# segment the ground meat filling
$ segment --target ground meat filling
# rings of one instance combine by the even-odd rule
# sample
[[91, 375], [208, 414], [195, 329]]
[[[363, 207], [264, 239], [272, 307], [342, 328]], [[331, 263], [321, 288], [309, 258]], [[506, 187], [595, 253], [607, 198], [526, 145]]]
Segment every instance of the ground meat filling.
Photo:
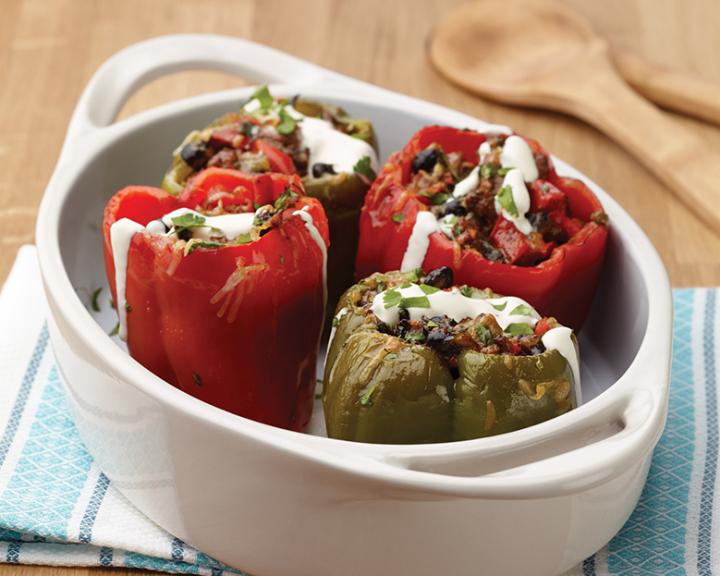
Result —
[[[560, 215], [556, 206], [552, 215], [532, 205], [527, 217], [534, 230], [525, 236], [530, 249], [526, 258], [521, 261], [510, 261], [497, 242], [492, 240], [492, 233], [498, 220], [495, 198], [502, 186], [504, 178], [509, 169], [501, 167], [500, 158], [506, 135], [492, 135], [487, 140], [491, 150], [480, 159], [478, 186], [461, 198], [453, 198], [452, 193], [457, 183], [466, 178], [474, 167], [472, 163], [464, 161], [460, 153], [445, 153], [440, 145], [432, 144], [417, 154], [411, 163], [411, 177], [407, 187], [408, 191], [424, 199], [435, 216], [444, 224], [443, 229], [463, 248], [476, 250], [484, 256], [487, 260], [528, 266], [537, 264], [550, 254], [546, 243], [561, 244], [568, 240], [567, 230], [562, 226], [563, 219], [571, 219], [564, 205]], [[538, 181], [544, 181], [549, 175], [549, 159], [544, 153], [533, 153], [538, 172]]]
[[[537, 334], [515, 336], [505, 333], [492, 314], [483, 314], [475, 318], [469, 318], [458, 322], [444, 315], [422, 318], [418, 320], [411, 320], [407, 309], [400, 308], [400, 319], [396, 326], [391, 327], [376, 318], [377, 331], [400, 338], [410, 343], [426, 345], [433, 349], [450, 370], [454, 377], [457, 377], [458, 358], [463, 350], [469, 349], [487, 354], [504, 354], [516, 356], [523, 356], [541, 354], [546, 350]], [[450, 267], [442, 267], [424, 274], [420, 271], [416, 271], [417, 283], [431, 286], [441, 289], [450, 289], [453, 285], [453, 273]], [[374, 298], [379, 292], [400, 286], [400, 282], [384, 281], [381, 275], [375, 285], [368, 285], [368, 290], [364, 292], [358, 304], [371, 314], [370, 309]], [[540, 320], [548, 327], [558, 325], [553, 318]], [[465, 295], [470, 295], [476, 290], [465, 286], [460, 288]]]

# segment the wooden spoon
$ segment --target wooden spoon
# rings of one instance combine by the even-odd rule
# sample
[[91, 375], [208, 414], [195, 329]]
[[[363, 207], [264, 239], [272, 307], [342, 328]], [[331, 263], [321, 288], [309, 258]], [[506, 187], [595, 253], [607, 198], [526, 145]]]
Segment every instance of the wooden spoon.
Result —
[[563, 6], [548, 0], [483, 0], [461, 6], [442, 21], [436, 30], [430, 46], [431, 59], [440, 72], [459, 85], [484, 97], [509, 104], [545, 108], [567, 113], [582, 119], [606, 134], [624, 147], [676, 193], [694, 212], [714, 229], [720, 230], [720, 154], [703, 141], [683, 128], [633, 91], [619, 76], [611, 61], [608, 43], [592, 30], [588, 24]]

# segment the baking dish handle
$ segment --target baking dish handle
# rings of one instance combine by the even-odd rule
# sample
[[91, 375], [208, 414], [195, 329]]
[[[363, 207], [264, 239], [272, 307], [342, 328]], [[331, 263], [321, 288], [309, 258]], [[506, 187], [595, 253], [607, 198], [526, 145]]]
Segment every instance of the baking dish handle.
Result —
[[[379, 458], [371, 456], [361, 457], [364, 471], [389, 480], [404, 493], [411, 494], [416, 490], [421, 494], [434, 493], [437, 497], [472, 498], [529, 499], [545, 497], [562, 497], [589, 489], [618, 477], [627, 472], [638, 475], [650, 456], [663, 430], [666, 411], [659, 406], [667, 404], [660, 390], [635, 389], [611, 401], [600, 413], [607, 422], [617, 422], [615, 429], [604, 437], [584, 445], [582, 439], [572, 439], [573, 435], [582, 436], [584, 426], [580, 418], [550, 440], [554, 454], [543, 456], [540, 444], [529, 446], [533, 454], [495, 454], [490, 456], [475, 454], [470, 451], [456, 455], [455, 466], [446, 453], [436, 459], [399, 452]], [[493, 469], [493, 459], [507, 461]], [[461, 471], [456, 464], [462, 460], [465, 465]], [[626, 373], [625, 377], [634, 378], [638, 376]], [[517, 465], [506, 465], [515, 460]], [[569, 447], [575, 441], [578, 445]]]
[[228, 36], [197, 34], [183, 34], [157, 37], [130, 46], [116, 53], [101, 66], [91, 79], [79, 100], [68, 128], [63, 154], [80, 138], [101, 130], [111, 124], [127, 99], [133, 92], [148, 82], [167, 74], [194, 69], [213, 70], [236, 74], [256, 82], [306, 84], [322, 82], [327, 85], [350, 85], [358, 89], [371, 89], [370, 85], [334, 72], [269, 47], [246, 40]]

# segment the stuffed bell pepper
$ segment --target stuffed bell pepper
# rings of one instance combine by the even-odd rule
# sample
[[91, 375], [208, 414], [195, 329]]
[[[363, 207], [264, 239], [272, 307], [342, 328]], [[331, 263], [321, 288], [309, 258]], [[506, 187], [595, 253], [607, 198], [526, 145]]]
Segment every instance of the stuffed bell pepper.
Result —
[[365, 195], [378, 169], [375, 135], [370, 121], [350, 118], [342, 108], [298, 98], [289, 101], [274, 98], [265, 85], [255, 92], [239, 112], [226, 114], [202, 130], [191, 132], [175, 152], [172, 166], [163, 179], [163, 188], [172, 193], [179, 193], [192, 175], [207, 167], [233, 168], [247, 173], [272, 172], [301, 175], [306, 195], [318, 199], [323, 205], [328, 219], [332, 241], [329, 253], [329, 302], [332, 310], [341, 293], [352, 284], [354, 260], [357, 250], [358, 222]]
[[543, 318], [521, 298], [498, 296], [487, 290], [454, 286], [452, 269], [443, 266], [424, 275], [423, 271], [376, 273], [346, 291], [339, 302], [325, 368], [323, 400], [328, 435], [333, 438], [374, 443], [428, 443], [470, 439], [512, 431], [539, 423], [571, 410], [581, 401], [578, 352], [574, 333], [551, 318]]
[[103, 227], [106, 270], [118, 314], [120, 338], [126, 339], [131, 355], [158, 376], [186, 392], [213, 405], [254, 420], [294, 430], [302, 429], [309, 419], [314, 393], [316, 359], [325, 306], [325, 276], [328, 227], [322, 205], [316, 200], [305, 196], [298, 176], [277, 174], [247, 175], [231, 170], [213, 168], [200, 173], [179, 197], [159, 188], [132, 186], [117, 192], [106, 206]]
[[545, 315], [551, 316], [576, 329], [580, 327], [588, 311], [602, 266], [608, 230], [607, 218], [598, 199], [582, 181], [557, 175], [549, 155], [534, 141], [515, 134], [488, 134], [439, 126], [421, 129], [403, 149], [391, 156], [367, 195], [361, 216], [359, 249], [356, 264], [356, 277], [361, 278], [380, 271], [451, 266], [459, 283], [484, 287], [523, 298]]

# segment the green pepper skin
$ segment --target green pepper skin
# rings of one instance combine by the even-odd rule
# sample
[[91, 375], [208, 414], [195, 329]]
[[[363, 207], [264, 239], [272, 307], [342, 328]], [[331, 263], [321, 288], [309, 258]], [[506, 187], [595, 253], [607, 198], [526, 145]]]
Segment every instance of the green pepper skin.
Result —
[[[331, 245], [328, 252], [328, 306], [331, 311], [342, 294], [353, 282], [354, 267], [359, 235], [359, 218], [364, 199], [371, 182], [364, 177], [354, 173], [343, 173], [335, 175], [326, 174], [319, 178], [314, 178], [308, 175], [302, 179], [306, 195], [320, 200], [328, 218], [331, 238]], [[185, 144], [206, 142], [214, 131], [237, 122], [241, 116], [237, 113], [229, 113], [215, 120], [203, 130], [191, 132], [173, 155], [172, 165], [163, 178], [162, 188], [172, 194], [180, 194], [188, 178], [194, 174], [192, 168], [181, 159], [179, 151]], [[331, 117], [342, 126], [344, 132], [371, 145], [377, 153], [378, 148], [373, 126], [369, 121], [349, 117], [343, 108], [298, 98], [294, 103], [295, 109], [306, 116], [324, 118]], [[259, 165], [255, 171], [265, 171], [270, 168]]]
[[[372, 275], [346, 291], [338, 303], [335, 332], [328, 353], [324, 376], [323, 403], [328, 437], [363, 442], [397, 444], [432, 443], [471, 439], [517, 430], [550, 419], [575, 407], [571, 370], [566, 360], [555, 350], [532, 356], [490, 355], [470, 350], [462, 352], [458, 360], [459, 377], [455, 380], [441, 359], [430, 347], [407, 342], [397, 337], [378, 332], [374, 320], [357, 305], [369, 285], [413, 279], [410, 274], [390, 273]], [[488, 293], [476, 290], [477, 296], [488, 297]]]

